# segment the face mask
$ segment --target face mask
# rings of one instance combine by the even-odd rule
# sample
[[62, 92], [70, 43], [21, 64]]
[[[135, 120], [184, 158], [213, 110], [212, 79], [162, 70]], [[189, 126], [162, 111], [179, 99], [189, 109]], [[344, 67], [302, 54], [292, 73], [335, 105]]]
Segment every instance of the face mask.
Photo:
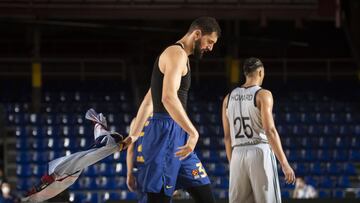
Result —
[[2, 193], [5, 194], [9, 194], [10, 192], [10, 188], [8, 187], [2, 187]]

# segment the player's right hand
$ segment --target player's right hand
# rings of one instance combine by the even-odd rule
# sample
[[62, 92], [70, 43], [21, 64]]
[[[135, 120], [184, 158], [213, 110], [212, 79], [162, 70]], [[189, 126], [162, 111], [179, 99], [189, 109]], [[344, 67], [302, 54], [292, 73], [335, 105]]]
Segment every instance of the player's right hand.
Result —
[[282, 166], [282, 169], [285, 176], [285, 180], [287, 184], [295, 184], [296, 179], [295, 174], [293, 170], [289, 164], [284, 164], [286, 165]]
[[124, 150], [128, 148], [130, 144], [131, 145], [134, 141], [135, 142], [134, 138], [131, 136], [126, 137], [124, 140], [123, 140], [121, 144], [122, 146], [122, 150]]
[[197, 132], [195, 133], [189, 136], [189, 137], [186, 144], [184, 146], [178, 147], [178, 151], [175, 154], [175, 156], [179, 157], [180, 160], [182, 160], [189, 156], [191, 152], [193, 152], [197, 143], [199, 136]]
[[134, 192], [136, 189], [136, 179], [134, 175], [132, 174], [128, 174], [127, 177], [127, 181], [126, 179], [127, 186], [131, 192]]

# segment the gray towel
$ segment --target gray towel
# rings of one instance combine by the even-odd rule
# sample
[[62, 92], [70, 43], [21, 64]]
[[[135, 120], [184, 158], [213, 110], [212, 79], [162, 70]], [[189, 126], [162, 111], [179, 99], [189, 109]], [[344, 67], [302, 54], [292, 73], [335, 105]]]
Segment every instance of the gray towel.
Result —
[[95, 142], [89, 150], [79, 152], [55, 159], [55, 160], [49, 162], [48, 167], [48, 175], [54, 176], [55, 181], [49, 184], [44, 186], [44, 188], [40, 187], [39, 191], [22, 199], [25, 202], [42, 202], [51, 198], [57, 195], [73, 184], [79, 177], [83, 169], [93, 164], [122, 149], [121, 141], [123, 140], [123, 136], [118, 133], [109, 131], [107, 125], [106, 119], [101, 113], [97, 114], [95, 110], [89, 109], [86, 113], [85, 118], [94, 122], [94, 136]]

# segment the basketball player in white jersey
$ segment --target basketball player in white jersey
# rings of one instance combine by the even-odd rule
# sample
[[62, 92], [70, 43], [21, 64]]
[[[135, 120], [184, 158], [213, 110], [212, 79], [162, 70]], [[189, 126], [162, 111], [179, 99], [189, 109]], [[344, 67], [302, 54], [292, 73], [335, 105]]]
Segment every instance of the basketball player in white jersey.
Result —
[[222, 110], [222, 116], [224, 132], [224, 138], [227, 156], [230, 163], [229, 203], [281, 203], [281, 194], [278, 179], [276, 159], [275, 160], [274, 153], [279, 161], [285, 176], [286, 183], [290, 184], [295, 182], [295, 175], [293, 170], [289, 164], [282, 148], [281, 141], [275, 126], [272, 114], [273, 102], [273, 98], [271, 92], [260, 87], [264, 78], [264, 68], [262, 62], [256, 58], [250, 58], [245, 60], [243, 70], [246, 77], [246, 82], [242, 86], [235, 89], [228, 95], [224, 99]]

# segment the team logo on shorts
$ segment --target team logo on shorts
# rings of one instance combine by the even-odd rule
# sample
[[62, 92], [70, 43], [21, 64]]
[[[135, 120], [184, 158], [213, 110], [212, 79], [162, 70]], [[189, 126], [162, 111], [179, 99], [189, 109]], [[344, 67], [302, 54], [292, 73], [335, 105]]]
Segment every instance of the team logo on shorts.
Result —
[[192, 170], [192, 174], [195, 179], [196, 179], [200, 178], [199, 171], [197, 169], [193, 169], [195, 170]]

